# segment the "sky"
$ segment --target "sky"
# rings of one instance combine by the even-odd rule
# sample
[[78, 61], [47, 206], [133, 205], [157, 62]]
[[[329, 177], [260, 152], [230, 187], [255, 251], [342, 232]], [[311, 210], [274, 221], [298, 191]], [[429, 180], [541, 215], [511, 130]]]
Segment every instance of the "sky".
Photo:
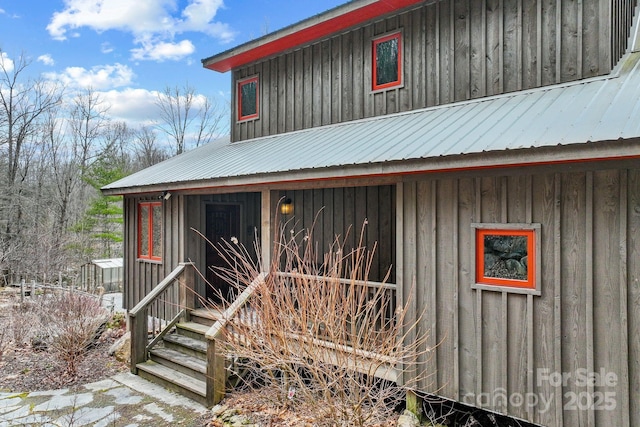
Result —
[[24, 73], [31, 77], [63, 83], [70, 92], [91, 87], [110, 105], [109, 113], [114, 119], [124, 121], [131, 125], [147, 120], [159, 92], [167, 88], [190, 86], [197, 92], [227, 106], [230, 101], [230, 72], [222, 74], [203, 68], [200, 60], [342, 4], [348, 0], [0, 0], [0, 59], [8, 69], [22, 54], [31, 62]]

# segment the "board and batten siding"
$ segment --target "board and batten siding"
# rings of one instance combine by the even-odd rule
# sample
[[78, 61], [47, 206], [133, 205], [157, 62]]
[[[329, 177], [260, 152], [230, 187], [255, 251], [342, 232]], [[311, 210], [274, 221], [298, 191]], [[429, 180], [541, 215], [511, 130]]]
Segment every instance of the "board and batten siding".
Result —
[[[165, 201], [160, 193], [143, 197], [124, 197], [124, 208], [126, 220], [124, 233], [125, 263], [124, 273], [125, 277], [123, 304], [126, 309], [131, 309], [148, 293], [182, 262], [194, 262], [196, 267], [202, 274], [206, 274], [205, 249], [207, 243], [196, 231], [206, 234], [205, 210], [207, 204], [237, 204], [241, 206], [242, 221], [239, 228], [247, 233], [236, 237], [248, 248], [253, 248], [254, 228], [260, 229], [260, 193], [243, 193], [204, 195], [184, 195], [175, 193]], [[138, 202], [162, 201], [163, 207], [162, 240], [162, 261], [139, 260], [137, 256], [138, 227], [137, 216]], [[200, 274], [196, 274], [196, 290], [200, 295], [204, 295], [206, 285], [202, 279]], [[176, 292], [175, 301], [178, 304], [178, 296]]]
[[[449, 0], [428, 3], [418, 8], [385, 18], [312, 45], [234, 70], [232, 81], [232, 100], [235, 96], [237, 79], [259, 75], [259, 119], [236, 123], [237, 108], [232, 108], [231, 139], [237, 141], [347, 121], [405, 111], [608, 74], [625, 51], [635, 0]], [[403, 87], [372, 93], [371, 88], [371, 41], [373, 37], [399, 30], [403, 32], [404, 83]]]
[[[125, 309], [131, 309], [147, 294], [184, 260], [185, 222], [184, 224], [185, 201], [183, 196], [175, 194], [166, 201], [160, 193], [141, 197], [126, 196], [123, 201], [125, 218], [124, 237], [124, 282], [123, 305]], [[163, 220], [162, 225], [162, 261], [138, 260], [138, 203], [143, 202], [157, 202], [162, 201]], [[178, 300], [177, 291], [174, 296], [176, 303]]]
[[357, 247], [362, 234], [363, 246], [368, 250], [375, 250], [367, 280], [381, 282], [391, 268], [391, 272], [388, 282], [395, 283], [395, 270], [393, 266], [395, 258], [395, 186], [390, 185], [334, 188], [322, 188], [298, 190], [278, 191], [276, 200], [290, 198], [293, 205], [293, 215], [280, 216], [280, 226], [284, 225], [284, 232], [298, 236], [297, 244], [301, 247], [305, 247], [304, 238], [310, 230], [312, 234], [312, 241], [316, 248], [317, 262], [320, 266], [323, 261], [323, 255], [331, 249], [336, 250], [335, 243], [342, 245], [342, 254], [348, 254]]
[[[427, 372], [431, 374], [422, 386], [423, 391], [524, 419], [547, 426], [636, 425], [640, 422], [640, 210], [640, 168], [626, 169], [533, 172], [515, 175], [427, 179], [402, 183], [398, 191], [403, 213], [403, 294], [415, 299], [416, 312], [423, 312], [421, 326], [430, 333], [430, 345], [435, 349], [426, 363]], [[474, 236], [471, 223], [541, 223], [541, 296], [498, 291], [472, 290], [474, 249]], [[615, 385], [583, 385], [576, 377], [584, 373], [615, 374]], [[608, 393], [615, 407], [605, 411], [601, 393]], [[583, 409], [595, 397], [598, 410]], [[571, 376], [564, 385], [556, 377], [564, 373]], [[535, 398], [536, 406], [525, 404]], [[515, 399], [523, 397], [524, 405]]]

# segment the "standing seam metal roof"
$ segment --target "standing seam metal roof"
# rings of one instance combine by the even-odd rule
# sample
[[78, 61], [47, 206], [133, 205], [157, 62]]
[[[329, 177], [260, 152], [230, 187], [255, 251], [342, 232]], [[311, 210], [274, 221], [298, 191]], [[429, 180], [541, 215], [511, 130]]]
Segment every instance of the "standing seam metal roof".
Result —
[[319, 127], [232, 143], [211, 143], [170, 159], [105, 186], [103, 190], [131, 189], [160, 184], [188, 183], [193, 181], [214, 183], [219, 179], [370, 164], [383, 164], [388, 162], [487, 152], [634, 138], [640, 137], [640, 53], [630, 53], [622, 60], [616, 73], [603, 77], [405, 112]]

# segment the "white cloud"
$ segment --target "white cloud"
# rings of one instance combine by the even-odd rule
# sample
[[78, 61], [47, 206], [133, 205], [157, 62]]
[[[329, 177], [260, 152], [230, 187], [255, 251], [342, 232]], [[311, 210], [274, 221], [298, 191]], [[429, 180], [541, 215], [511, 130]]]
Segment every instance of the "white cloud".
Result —
[[122, 90], [112, 90], [100, 93], [100, 97], [110, 105], [109, 114], [113, 119], [126, 122], [131, 125], [144, 124], [150, 124], [158, 115], [157, 105], [155, 105], [159, 92], [142, 89], [127, 88]]
[[46, 54], [39, 56], [37, 59], [38, 62], [42, 62], [45, 65], [51, 66], [55, 65], [55, 62], [50, 54]]
[[187, 40], [174, 42], [175, 35], [187, 32], [202, 32], [226, 42], [231, 41], [234, 35], [227, 24], [214, 21], [216, 13], [223, 5], [223, 0], [188, 0], [188, 5], [179, 11], [176, 0], [65, 0], [65, 9], [55, 13], [46, 29], [54, 39], [63, 40], [67, 38], [71, 30], [87, 27], [99, 32], [110, 30], [118, 30], [131, 33], [134, 37], [134, 43], [141, 46], [132, 50], [134, 58], [149, 60], [178, 60], [194, 52], [193, 44]]
[[195, 46], [188, 40], [184, 40], [178, 43], [162, 42], [162, 41], [154, 43], [152, 42], [143, 42], [141, 48], [136, 48], [131, 50], [133, 59], [138, 60], [154, 60], [160, 62], [166, 60], [178, 60], [190, 55], [195, 51]]
[[2, 51], [1, 53], [0, 51], [0, 65], [4, 70], [4, 71], [9, 73], [13, 71], [15, 66], [14, 61], [10, 58], [8, 57], [7, 53]]
[[101, 44], [101, 51], [103, 54], [107, 54], [112, 52], [114, 51], [114, 47], [108, 42], [105, 42]]
[[61, 73], [43, 73], [44, 77], [50, 80], [58, 81], [69, 87], [76, 88], [92, 88], [96, 90], [106, 90], [130, 85], [135, 75], [133, 71], [127, 66], [122, 64], [117, 63], [113, 65], [106, 65], [93, 67], [89, 70], [82, 67], [68, 67]]

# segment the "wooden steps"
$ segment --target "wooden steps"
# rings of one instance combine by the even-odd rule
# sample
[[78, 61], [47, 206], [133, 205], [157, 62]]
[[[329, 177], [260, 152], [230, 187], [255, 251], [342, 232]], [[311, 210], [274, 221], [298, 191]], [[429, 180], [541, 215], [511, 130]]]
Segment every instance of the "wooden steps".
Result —
[[207, 406], [206, 397], [206, 386], [205, 382], [171, 368], [158, 363], [153, 360], [149, 360], [137, 365], [138, 375], [146, 379], [201, 403]]
[[149, 351], [149, 360], [136, 365], [138, 375], [194, 400], [206, 405], [207, 342], [204, 335], [220, 316], [220, 312], [206, 309], [200, 309], [190, 312], [190, 321], [176, 324], [175, 329], [163, 337], [162, 341]]

